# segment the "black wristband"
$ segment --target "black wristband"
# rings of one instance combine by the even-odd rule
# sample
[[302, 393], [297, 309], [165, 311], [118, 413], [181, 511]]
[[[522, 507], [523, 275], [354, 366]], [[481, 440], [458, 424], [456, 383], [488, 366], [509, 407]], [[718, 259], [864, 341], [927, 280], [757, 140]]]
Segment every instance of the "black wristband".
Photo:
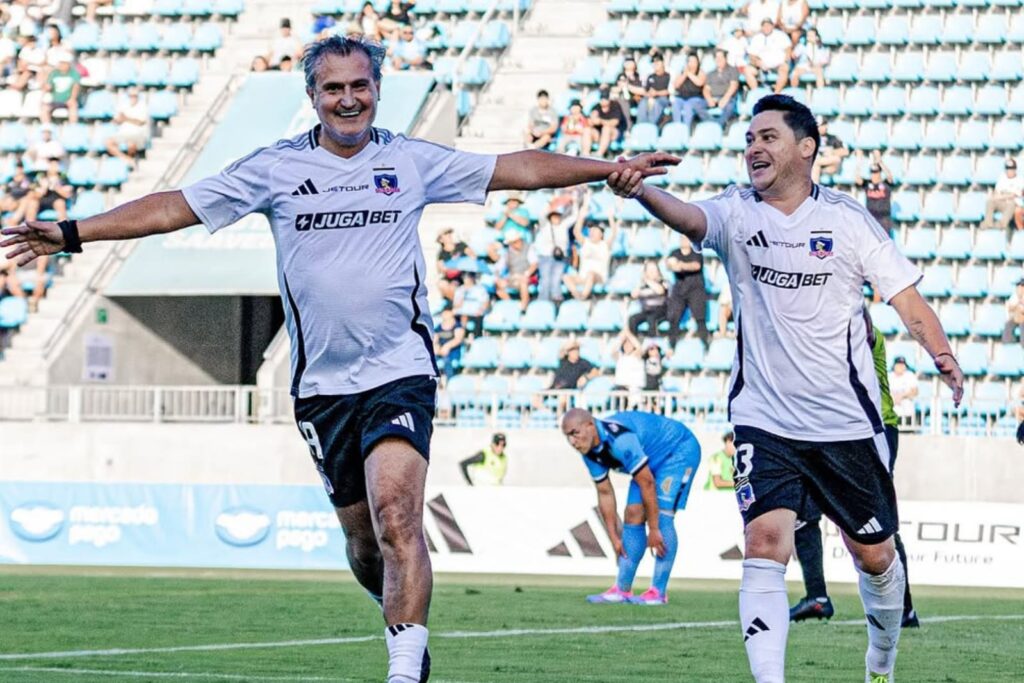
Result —
[[933, 357], [933, 362], [939, 358], [943, 356], [949, 356], [958, 366], [959, 363], [955, 356], [951, 353], [947, 352], [942, 352]]
[[79, 253], [83, 252], [76, 220], [65, 220], [59, 222], [58, 226], [61, 230], [64, 242], [63, 251], [67, 253]]

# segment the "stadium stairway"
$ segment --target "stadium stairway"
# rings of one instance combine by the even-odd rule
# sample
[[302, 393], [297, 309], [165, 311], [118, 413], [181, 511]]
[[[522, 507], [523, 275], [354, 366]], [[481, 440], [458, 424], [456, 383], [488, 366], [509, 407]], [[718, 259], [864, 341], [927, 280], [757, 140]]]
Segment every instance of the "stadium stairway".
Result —
[[[108, 208], [161, 188], [161, 182], [177, 183], [188, 169], [205, 140], [203, 132], [209, 133], [218, 113], [231, 98], [223, 95], [240, 85], [254, 55], [264, 53], [281, 17], [289, 16], [297, 27], [312, 21], [312, 2], [288, 3], [285, 7], [271, 0], [247, 0], [245, 9], [236, 22], [223, 26], [224, 43], [214, 56], [204, 59], [200, 78], [193, 90], [179, 102], [179, 112], [169, 124], [161, 128], [146, 156], [119, 191], [111, 193], [106, 197]], [[42, 385], [47, 383], [48, 364], [73, 337], [69, 332], [77, 328], [86, 316], [93, 314], [98, 294], [133, 248], [134, 244], [93, 243], [67, 263], [40, 304], [38, 313], [32, 315], [13, 337], [0, 362], [0, 385]], [[177, 170], [169, 168], [176, 160]], [[178, 155], [188, 146], [182, 158]]]

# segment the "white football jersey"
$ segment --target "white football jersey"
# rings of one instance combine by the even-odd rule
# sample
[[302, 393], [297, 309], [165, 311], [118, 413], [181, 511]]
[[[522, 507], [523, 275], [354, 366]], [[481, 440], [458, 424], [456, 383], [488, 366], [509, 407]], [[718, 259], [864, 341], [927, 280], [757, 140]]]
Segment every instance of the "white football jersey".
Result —
[[863, 315], [863, 282], [870, 281], [886, 301], [921, 280], [921, 271], [899, 252], [889, 236], [860, 204], [846, 194], [815, 186], [801, 206], [789, 217], [762, 200], [755, 190], [733, 186], [711, 199], [694, 203], [706, 214], [708, 230], [700, 248], [716, 250], [726, 267], [732, 292], [737, 330], [737, 348], [728, 397], [730, 421], [734, 424], [755, 427], [786, 438], [819, 442], [868, 438], [883, 431], [880, 409], [880, 394]]
[[218, 173], [183, 189], [185, 199], [211, 233], [234, 223], [247, 214], [259, 211], [269, 218], [276, 246], [278, 279], [291, 341], [292, 395], [299, 396], [355, 394], [403, 377], [437, 374], [432, 343], [433, 328], [426, 293], [427, 271], [417, 230], [423, 207], [431, 203], [464, 202], [483, 203], [495, 166], [496, 156], [473, 154], [374, 128], [369, 145], [347, 160], [323, 149], [318, 142], [319, 127], [257, 150]]

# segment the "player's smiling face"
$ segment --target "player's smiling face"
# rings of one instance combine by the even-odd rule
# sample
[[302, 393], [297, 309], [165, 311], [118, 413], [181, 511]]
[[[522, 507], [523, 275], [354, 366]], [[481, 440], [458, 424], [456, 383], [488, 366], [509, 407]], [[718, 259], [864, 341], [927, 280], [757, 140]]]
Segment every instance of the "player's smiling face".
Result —
[[801, 174], [809, 175], [814, 143], [810, 137], [798, 141], [793, 131], [784, 120], [784, 113], [780, 111], [766, 111], [758, 114], [753, 118], [746, 134], [746, 142], [745, 159], [749, 178], [754, 189], [763, 194], [777, 185], [783, 187], [791, 185], [796, 176]]
[[324, 55], [317, 67], [315, 87], [312, 91], [307, 90], [322, 126], [323, 133], [329, 138], [329, 142], [321, 140], [328, 148], [361, 148], [369, 138], [369, 131], [374, 121], [379, 93], [379, 83], [374, 80], [372, 65], [369, 58], [361, 52], [354, 52], [346, 56], [331, 54]]

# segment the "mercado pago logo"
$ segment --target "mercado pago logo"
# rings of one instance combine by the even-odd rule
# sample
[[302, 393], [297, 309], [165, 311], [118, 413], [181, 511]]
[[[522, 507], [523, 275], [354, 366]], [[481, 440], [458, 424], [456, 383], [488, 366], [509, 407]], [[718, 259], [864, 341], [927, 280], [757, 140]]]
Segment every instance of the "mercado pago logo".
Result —
[[328, 545], [330, 530], [338, 528], [337, 516], [329, 512], [301, 510], [279, 510], [273, 519], [265, 512], [256, 508], [239, 506], [227, 509], [218, 514], [215, 520], [216, 533], [223, 542], [238, 547], [247, 547], [259, 545], [272, 535], [275, 548], [279, 550], [293, 548], [309, 553]]
[[54, 540], [66, 526], [68, 545], [89, 545], [99, 549], [121, 541], [125, 527], [156, 526], [159, 522], [159, 511], [150, 505], [125, 506], [74, 505], [67, 512], [49, 502], [28, 502], [15, 507], [10, 514], [10, 525], [15, 534], [28, 541], [41, 542]]

